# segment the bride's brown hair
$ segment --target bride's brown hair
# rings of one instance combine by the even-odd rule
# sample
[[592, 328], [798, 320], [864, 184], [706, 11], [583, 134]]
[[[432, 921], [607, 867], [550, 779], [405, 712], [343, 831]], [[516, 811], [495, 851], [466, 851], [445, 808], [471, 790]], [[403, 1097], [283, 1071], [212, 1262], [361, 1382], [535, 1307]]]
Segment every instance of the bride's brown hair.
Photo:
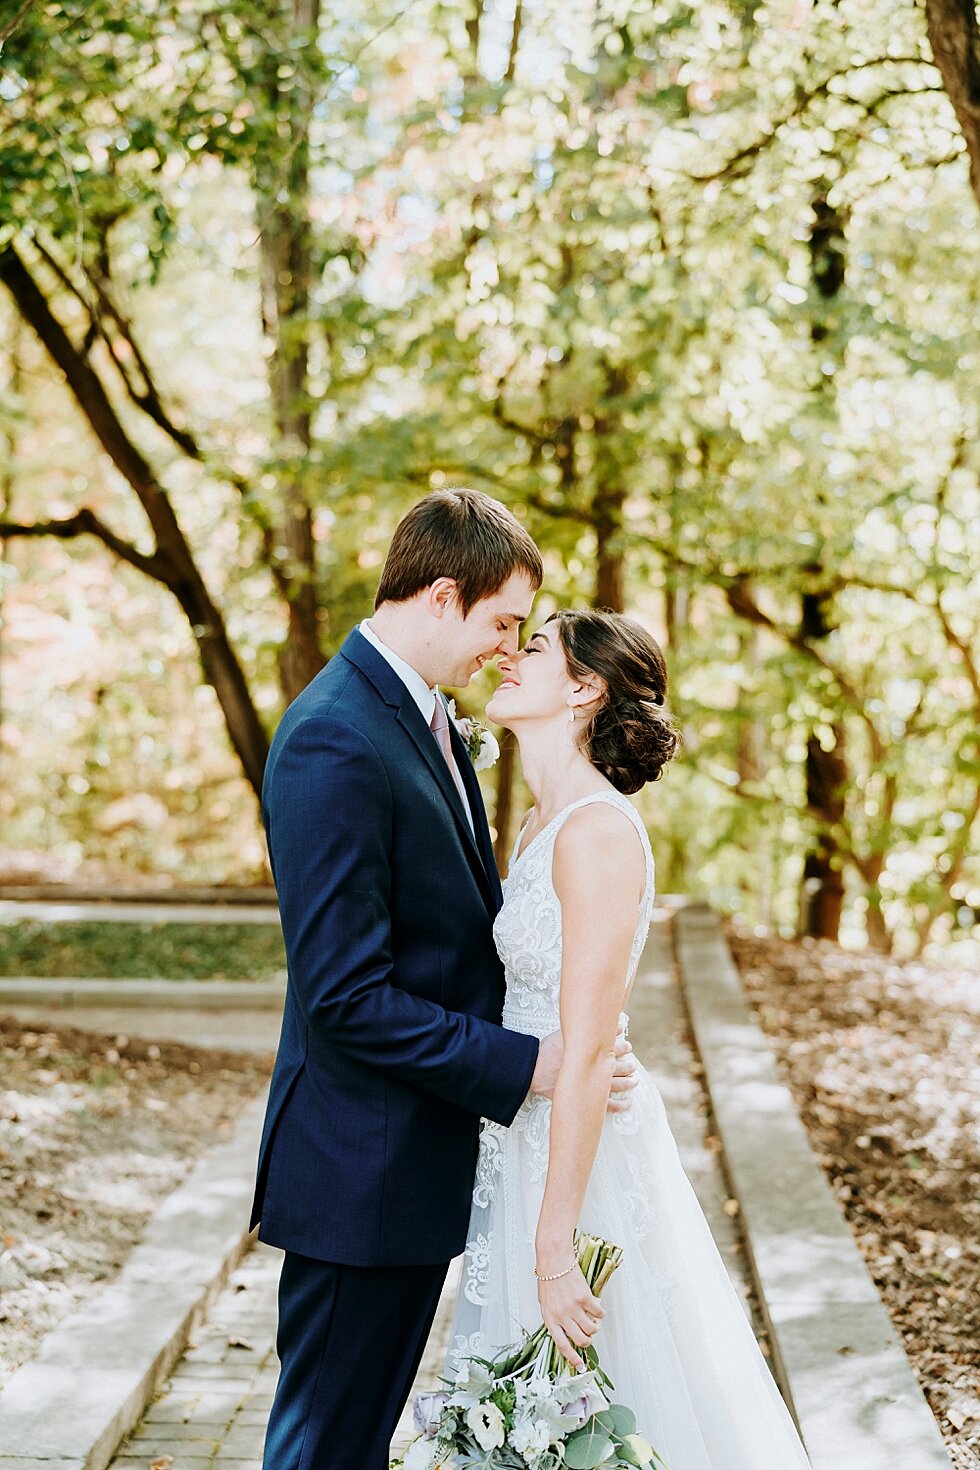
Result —
[[548, 621], [555, 621], [569, 675], [582, 681], [596, 675], [606, 686], [595, 711], [587, 718], [579, 742], [588, 759], [622, 794], [633, 794], [647, 783], [659, 779], [677, 749], [679, 735], [666, 709], [667, 671], [661, 647], [637, 621], [622, 614], [592, 610], [559, 610]]

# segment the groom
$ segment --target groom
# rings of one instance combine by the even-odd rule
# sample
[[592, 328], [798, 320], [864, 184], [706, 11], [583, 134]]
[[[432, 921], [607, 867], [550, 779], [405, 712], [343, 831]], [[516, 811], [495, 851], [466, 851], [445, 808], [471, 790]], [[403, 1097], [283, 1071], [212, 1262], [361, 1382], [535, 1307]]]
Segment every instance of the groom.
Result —
[[[562, 1055], [558, 1032], [542, 1041], [500, 1027], [504, 983], [491, 932], [501, 895], [486, 818], [473, 766], [436, 686], [464, 687], [487, 660], [512, 652], [544, 573], [539, 551], [519, 523], [501, 504], [475, 491], [436, 492], [415, 506], [396, 528], [371, 619], [350, 633], [340, 652], [288, 709], [275, 736], [264, 780], [263, 811], [289, 961], [284, 1019], [260, 1151], [253, 1219], [262, 1240], [285, 1250], [279, 1293], [280, 1378], [266, 1437], [264, 1470], [387, 1470], [390, 1438], [415, 1376], [450, 1260], [465, 1247], [481, 1115], [509, 1126], [529, 1089], [550, 1097]], [[624, 1055], [613, 1089], [627, 1092], [633, 1063]]]

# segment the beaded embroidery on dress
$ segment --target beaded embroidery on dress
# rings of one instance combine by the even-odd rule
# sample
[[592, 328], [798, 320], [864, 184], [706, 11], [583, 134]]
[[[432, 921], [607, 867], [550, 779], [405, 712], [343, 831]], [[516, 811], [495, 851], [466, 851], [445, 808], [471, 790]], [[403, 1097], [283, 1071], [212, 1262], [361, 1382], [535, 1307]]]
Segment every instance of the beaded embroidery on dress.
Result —
[[[764, 1359], [676, 1151], [659, 1091], [641, 1065], [630, 1111], [606, 1116], [579, 1226], [623, 1246], [624, 1260], [602, 1295], [605, 1316], [594, 1341], [620, 1402], [632, 1408], [643, 1431], [672, 1470], [809, 1470], [805, 1451]], [[547, 1172], [551, 1103], [529, 1093], [510, 1128], [483, 1121], [470, 1224], [446, 1367], [451, 1376], [467, 1356], [489, 1358], [540, 1325], [534, 1269], [534, 1240]], [[565, 808], [518, 854], [519, 836], [493, 934], [507, 975], [503, 1025], [541, 1038], [558, 1028], [562, 951], [561, 906], [551, 879], [554, 843], [569, 814], [594, 801], [608, 802], [624, 812], [643, 844], [647, 873], [623, 996], [628, 992], [645, 943], [653, 907], [654, 869], [646, 830], [629, 800], [613, 791], [593, 794]]]

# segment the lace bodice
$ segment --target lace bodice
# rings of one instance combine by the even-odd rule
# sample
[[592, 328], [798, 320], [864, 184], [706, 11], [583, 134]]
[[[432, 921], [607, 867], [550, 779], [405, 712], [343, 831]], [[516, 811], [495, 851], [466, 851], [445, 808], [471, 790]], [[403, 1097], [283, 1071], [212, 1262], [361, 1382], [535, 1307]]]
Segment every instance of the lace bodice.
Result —
[[654, 867], [647, 834], [638, 813], [626, 797], [613, 791], [593, 793], [565, 807], [532, 840], [518, 857], [523, 832], [517, 839], [508, 876], [503, 883], [503, 903], [494, 924], [494, 939], [506, 973], [506, 995], [502, 1022], [506, 1028], [538, 1036], [546, 1035], [559, 1027], [559, 997], [562, 957], [562, 907], [552, 883], [553, 846], [564, 822], [574, 810], [596, 802], [610, 803], [629, 817], [640, 838], [645, 855], [646, 881], [638, 914], [624, 996], [632, 979], [645, 943], [651, 917], [654, 889]]

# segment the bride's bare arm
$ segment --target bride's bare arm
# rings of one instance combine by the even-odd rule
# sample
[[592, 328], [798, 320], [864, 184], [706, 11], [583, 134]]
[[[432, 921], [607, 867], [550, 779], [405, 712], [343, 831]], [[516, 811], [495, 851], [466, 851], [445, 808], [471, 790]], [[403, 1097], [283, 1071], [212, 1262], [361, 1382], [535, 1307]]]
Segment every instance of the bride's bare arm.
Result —
[[[606, 803], [595, 803], [569, 816], [555, 841], [552, 879], [562, 907], [562, 958], [560, 1010], [564, 1052], [553, 1096], [548, 1174], [536, 1238], [536, 1268], [539, 1276], [556, 1276], [574, 1261], [573, 1238], [599, 1143], [612, 1076], [618, 1020], [623, 1005], [629, 962], [645, 881], [645, 861], [641, 844], [628, 818]], [[551, 1282], [539, 1282], [538, 1294], [544, 1320], [563, 1355], [575, 1367], [583, 1366], [575, 1347], [586, 1346], [603, 1312], [577, 1269]]]

